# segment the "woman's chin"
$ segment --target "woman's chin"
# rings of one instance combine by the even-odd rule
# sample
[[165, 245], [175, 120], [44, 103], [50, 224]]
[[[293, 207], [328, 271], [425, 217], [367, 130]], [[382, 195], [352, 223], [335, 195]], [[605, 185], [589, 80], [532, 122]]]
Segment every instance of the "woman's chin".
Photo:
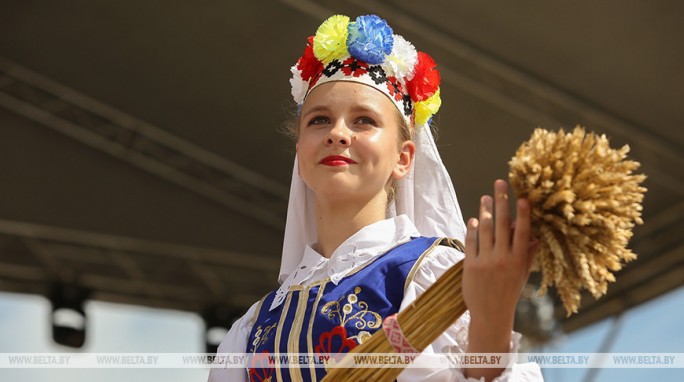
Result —
[[330, 182], [315, 189], [315, 193], [318, 199], [325, 200], [345, 200], [358, 198], [359, 193], [357, 188], [351, 185], [339, 182]]
[[374, 192], [364, 187], [359, 187], [354, 185], [335, 183], [332, 182], [313, 191], [315, 192], [317, 200], [329, 203], [335, 203], [356, 204], [365, 205], [372, 200], [378, 198], [382, 198], [382, 200], [386, 200], [386, 194], [381, 190], [378, 192]]

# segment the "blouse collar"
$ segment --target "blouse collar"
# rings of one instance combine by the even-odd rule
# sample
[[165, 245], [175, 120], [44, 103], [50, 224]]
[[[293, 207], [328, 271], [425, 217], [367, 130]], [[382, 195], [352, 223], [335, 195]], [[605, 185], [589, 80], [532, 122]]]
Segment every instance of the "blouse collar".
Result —
[[311, 280], [315, 273], [323, 268], [323, 275], [329, 278], [335, 285], [352, 270], [383, 254], [397, 245], [409, 241], [411, 237], [415, 237], [420, 235], [412, 221], [405, 214], [376, 222], [363, 228], [348, 238], [334, 251], [329, 259], [323, 256], [313, 248], [314, 242], [305, 247], [303, 257], [296, 270], [287, 277], [276, 292], [276, 295], [271, 305], [270, 310], [274, 309], [282, 304], [291, 286], [296, 285], [306, 285], [316, 280]]

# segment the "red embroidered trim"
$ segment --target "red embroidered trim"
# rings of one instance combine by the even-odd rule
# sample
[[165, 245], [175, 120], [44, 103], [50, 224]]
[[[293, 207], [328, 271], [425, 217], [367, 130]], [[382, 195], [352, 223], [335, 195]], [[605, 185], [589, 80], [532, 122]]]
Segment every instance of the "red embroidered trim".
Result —
[[405, 337], [401, 329], [397, 319], [397, 315], [395, 314], [385, 318], [383, 322], [383, 329], [390, 344], [393, 346], [397, 353], [419, 353], [419, 351], [412, 346]]

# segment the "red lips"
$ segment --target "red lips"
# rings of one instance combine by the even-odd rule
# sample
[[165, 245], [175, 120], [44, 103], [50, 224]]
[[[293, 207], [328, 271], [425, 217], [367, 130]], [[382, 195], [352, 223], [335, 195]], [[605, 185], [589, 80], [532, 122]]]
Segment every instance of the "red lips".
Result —
[[345, 157], [343, 156], [335, 155], [333, 156], [329, 156], [322, 159], [319, 163], [324, 165], [331, 166], [342, 166], [351, 164], [355, 164], [356, 162], [350, 158]]

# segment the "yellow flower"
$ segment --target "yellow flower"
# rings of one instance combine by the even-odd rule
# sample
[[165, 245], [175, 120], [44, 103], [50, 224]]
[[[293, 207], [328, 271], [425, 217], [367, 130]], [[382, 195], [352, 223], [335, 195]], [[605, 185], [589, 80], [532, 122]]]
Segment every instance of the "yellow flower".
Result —
[[347, 314], [351, 313], [352, 309], [352, 306], [349, 304], [345, 304], [343, 307], [343, 311], [346, 315]]
[[313, 43], [313, 50], [315, 57], [326, 65], [335, 59], [340, 59], [348, 55], [346, 40], [348, 35], [349, 17], [341, 15], [334, 15], [323, 22], [319, 27], [316, 32]]
[[415, 105], [415, 122], [417, 126], [423, 125], [427, 123], [432, 116], [438, 111], [441, 105], [440, 91], [439, 87], [436, 92], [430, 97], [426, 101], [417, 102]]

